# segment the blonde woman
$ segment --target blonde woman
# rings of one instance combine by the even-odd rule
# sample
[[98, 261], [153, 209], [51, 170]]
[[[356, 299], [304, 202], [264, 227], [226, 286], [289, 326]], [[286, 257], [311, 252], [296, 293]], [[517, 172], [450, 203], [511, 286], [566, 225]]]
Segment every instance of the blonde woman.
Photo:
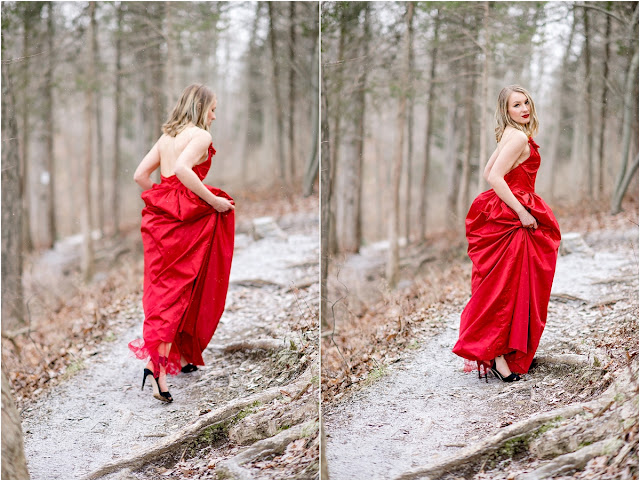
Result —
[[[234, 203], [231, 197], [219, 189], [204, 185], [202, 181], [209, 171], [214, 150], [209, 129], [214, 118], [217, 102], [214, 93], [204, 85], [195, 84], [186, 87], [163, 128], [163, 134], [143, 159], [134, 173], [134, 180], [143, 188], [142, 198], [145, 204], [142, 214], [141, 230], [144, 249], [144, 281], [143, 304], [144, 312], [143, 339], [137, 339], [128, 344], [130, 349], [139, 359], [150, 359], [143, 373], [143, 389], [148, 376], [152, 377], [153, 396], [165, 402], [173, 401], [168, 389], [166, 375], [193, 371], [204, 364], [202, 353], [212, 337], [224, 309], [234, 244]], [[149, 176], [160, 167], [161, 183], [153, 184]]]
[[[472, 296], [461, 316], [459, 339], [452, 351], [469, 361], [475, 362], [480, 376], [480, 368], [484, 367], [485, 379], [488, 368], [498, 378], [506, 383], [520, 380], [519, 374], [527, 373], [537, 348], [546, 322], [547, 310], [560, 240], [559, 226], [550, 208], [535, 192], [535, 178], [540, 165], [539, 146], [532, 140], [538, 129], [538, 121], [533, 100], [525, 89], [515, 84], [501, 89], [496, 112], [496, 138], [498, 145], [486, 165], [484, 176], [492, 188], [478, 196], [472, 204], [466, 219], [466, 233], [468, 241], [468, 253], [473, 263], [472, 274]], [[472, 363], [466, 362], [466, 370], [471, 370]]]

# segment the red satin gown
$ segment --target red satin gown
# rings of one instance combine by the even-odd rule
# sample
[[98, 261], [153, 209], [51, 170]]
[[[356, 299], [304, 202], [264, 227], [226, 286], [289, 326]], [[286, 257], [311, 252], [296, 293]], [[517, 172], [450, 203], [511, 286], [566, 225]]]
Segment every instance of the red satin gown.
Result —
[[[166, 370], [170, 374], [177, 374], [181, 369], [180, 354], [191, 364], [204, 365], [202, 353], [213, 336], [224, 309], [234, 246], [234, 210], [220, 213], [186, 187], [174, 176], [161, 177], [161, 183], [142, 193], [145, 206], [142, 211], [141, 231], [144, 250], [144, 278], [143, 305], [145, 316], [142, 339], [137, 339], [128, 344], [135, 357], [142, 359], [151, 358], [156, 376], [159, 372], [159, 344], [163, 342], [172, 343]], [[209, 171], [215, 150], [210, 144], [206, 161], [193, 167], [194, 171], [202, 181]], [[206, 186], [213, 194], [232, 200], [228, 194], [217, 188]]]
[[530, 138], [530, 157], [503, 177], [516, 198], [536, 219], [539, 227], [535, 230], [523, 227], [517, 214], [499, 198], [493, 189], [483, 192], [474, 200], [466, 217], [466, 234], [468, 241], [468, 254], [473, 263], [471, 286], [472, 295], [461, 316], [459, 338], [453, 349], [454, 353], [470, 361], [477, 361], [488, 367], [496, 356], [504, 355], [511, 371], [522, 374], [528, 372], [546, 323], [547, 311], [561, 236], [558, 224], [550, 208], [534, 191], [536, 175], [540, 165], [539, 146]]

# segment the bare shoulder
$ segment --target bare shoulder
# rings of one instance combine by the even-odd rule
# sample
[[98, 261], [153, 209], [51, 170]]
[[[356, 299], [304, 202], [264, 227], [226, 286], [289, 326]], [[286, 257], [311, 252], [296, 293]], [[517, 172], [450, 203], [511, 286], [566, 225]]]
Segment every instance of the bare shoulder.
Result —
[[158, 139], [155, 145], [159, 147], [165, 144], [166, 144], [167, 140], [169, 137], [168, 135], [164, 134], [162, 134]]
[[212, 141], [212, 137], [210, 132], [205, 130], [198, 127], [191, 127], [189, 131], [190, 138], [192, 142], [195, 141], [198, 145], [203, 144], [209, 145]]
[[501, 142], [503, 145], [508, 145], [513, 148], [521, 147], [522, 149], [528, 143], [528, 139], [527, 135], [523, 132], [519, 130], [509, 126], [508, 125], [504, 132]]

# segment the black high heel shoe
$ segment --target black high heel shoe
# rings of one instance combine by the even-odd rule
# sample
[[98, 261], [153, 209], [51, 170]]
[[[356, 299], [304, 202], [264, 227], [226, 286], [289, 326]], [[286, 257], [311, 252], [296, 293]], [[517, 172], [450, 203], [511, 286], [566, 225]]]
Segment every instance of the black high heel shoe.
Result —
[[519, 375], [514, 373], [512, 373], [508, 376], [504, 376], [497, 370], [496, 365], [495, 358], [492, 363], [491, 370], [494, 375], [495, 376], [504, 382], [511, 382], [518, 381], [521, 379]]
[[181, 372], [184, 373], [188, 373], [193, 372], [198, 370], [198, 368], [196, 365], [189, 363], [187, 364], [181, 368]]
[[155, 398], [168, 403], [172, 402], [173, 400], [170, 394], [167, 390], [166, 392], [161, 391], [159, 386], [158, 379], [154, 378], [154, 374], [150, 369], [145, 368], [143, 374], [142, 390], [143, 391], [146, 380], [149, 375], [151, 376], [154, 382], [152, 384], [153, 389]]
[[485, 365], [479, 361], [475, 361], [477, 362], [477, 366], [479, 379], [482, 379], [482, 376], [480, 370], [481, 366], [482, 366], [484, 370], [484, 374], [485, 380], [488, 384], [487, 372], [487, 368], [486, 365]]

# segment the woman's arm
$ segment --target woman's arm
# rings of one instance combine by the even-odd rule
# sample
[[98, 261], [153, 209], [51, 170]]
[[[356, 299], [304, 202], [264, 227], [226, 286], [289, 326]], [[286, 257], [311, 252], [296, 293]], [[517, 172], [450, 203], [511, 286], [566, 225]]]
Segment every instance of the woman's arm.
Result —
[[490, 158], [486, 165], [484, 170], [483, 175], [484, 180], [488, 182], [489, 174], [493, 166], [498, 155], [498, 148], [496, 148]]
[[191, 191], [220, 212], [224, 212], [230, 209], [234, 210], [234, 205], [228, 200], [224, 198], [216, 196], [203, 184], [196, 173], [192, 170], [202, 156], [202, 152], [206, 152], [211, 142], [211, 136], [207, 131], [196, 132], [176, 161], [174, 172], [177, 178]]
[[522, 154], [528, 143], [527, 136], [519, 131], [516, 135], [512, 135], [505, 143], [496, 158], [487, 177], [487, 180], [500, 199], [504, 201], [510, 208], [514, 210], [519, 217], [523, 227], [530, 227], [537, 228], [537, 221], [525, 208], [517, 199], [510, 189], [503, 177], [510, 171], [517, 160]]
[[137, 168], [134, 174], [134, 181], [140, 185], [143, 190], [148, 190], [154, 185], [150, 178], [151, 174], [160, 166], [160, 158], [157, 141], [152, 148], [143, 159]]

